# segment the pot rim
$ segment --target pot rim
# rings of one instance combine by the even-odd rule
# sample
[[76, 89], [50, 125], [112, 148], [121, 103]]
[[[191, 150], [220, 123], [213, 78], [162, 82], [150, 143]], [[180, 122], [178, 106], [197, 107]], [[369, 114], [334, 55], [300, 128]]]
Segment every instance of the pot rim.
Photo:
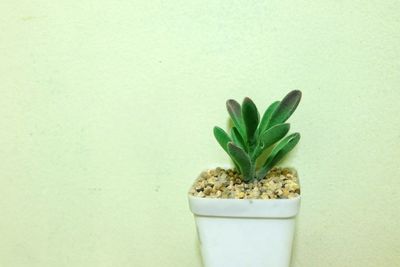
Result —
[[[249, 218], [291, 218], [296, 216], [299, 211], [301, 199], [301, 194], [297, 197], [289, 199], [238, 199], [216, 198], [203, 198], [191, 195], [188, 191], [188, 198], [190, 209], [195, 216], [220, 217]], [[221, 168], [232, 168], [232, 165], [223, 164], [219, 164], [219, 167], [224, 166]], [[212, 168], [217, 168], [215, 163], [214, 166], [202, 171], [206, 171]], [[292, 169], [297, 173], [297, 169], [290, 167], [285, 167]]]

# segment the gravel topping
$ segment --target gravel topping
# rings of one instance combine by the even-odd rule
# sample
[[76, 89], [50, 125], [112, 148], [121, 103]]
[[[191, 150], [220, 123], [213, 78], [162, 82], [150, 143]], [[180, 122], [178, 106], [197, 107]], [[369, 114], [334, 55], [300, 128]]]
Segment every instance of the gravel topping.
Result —
[[263, 179], [246, 183], [242, 181], [240, 174], [235, 169], [229, 169], [217, 168], [202, 172], [191, 188], [189, 192], [190, 195], [203, 198], [214, 198], [237, 199], [286, 199], [295, 198], [300, 195], [300, 188], [297, 173], [294, 169], [287, 168], [273, 167]]

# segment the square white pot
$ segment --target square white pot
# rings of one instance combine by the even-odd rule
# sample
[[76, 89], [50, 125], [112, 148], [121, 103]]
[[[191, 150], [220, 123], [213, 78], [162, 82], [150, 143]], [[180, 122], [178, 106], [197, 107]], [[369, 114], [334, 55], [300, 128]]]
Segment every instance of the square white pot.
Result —
[[194, 215], [195, 219], [204, 267], [289, 267], [291, 256], [295, 225], [295, 219], [298, 213], [300, 205], [300, 196], [293, 199], [276, 199], [272, 200], [254, 199], [224, 199], [202, 198], [196, 197], [189, 195], [189, 206]]

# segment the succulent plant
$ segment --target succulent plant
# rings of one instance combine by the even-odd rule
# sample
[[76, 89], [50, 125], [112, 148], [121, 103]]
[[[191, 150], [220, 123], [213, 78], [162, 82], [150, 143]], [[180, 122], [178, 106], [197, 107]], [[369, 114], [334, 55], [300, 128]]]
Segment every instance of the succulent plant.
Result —
[[[290, 128], [290, 124], [286, 122], [296, 109], [301, 99], [301, 91], [297, 90], [293, 90], [286, 95], [282, 100], [273, 102], [266, 110], [260, 121], [260, 116], [256, 106], [250, 98], [246, 97], [241, 105], [236, 101], [231, 99], [226, 102], [227, 109], [233, 123], [232, 127], [229, 134], [219, 127], [214, 127], [214, 136], [218, 142], [231, 158], [237, 170], [241, 175], [245, 182], [264, 178], [268, 171], [273, 167], [289, 152], [296, 146], [300, 138], [300, 134], [296, 132], [286, 136]], [[275, 143], [277, 143], [272, 149], [265, 161], [261, 165], [259, 161], [263, 153]]]

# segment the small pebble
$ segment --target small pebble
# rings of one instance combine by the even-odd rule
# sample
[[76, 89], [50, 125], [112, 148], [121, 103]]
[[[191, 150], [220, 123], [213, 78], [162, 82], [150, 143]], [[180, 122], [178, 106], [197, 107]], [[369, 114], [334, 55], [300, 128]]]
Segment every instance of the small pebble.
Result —
[[204, 189], [203, 193], [204, 191], [204, 194], [208, 196], [209, 194], [210, 196], [210, 194], [212, 190], [213, 189], [209, 186], [208, 186]]
[[236, 198], [243, 199], [245, 197], [245, 193], [244, 192], [240, 192], [236, 195], [239, 196]]

